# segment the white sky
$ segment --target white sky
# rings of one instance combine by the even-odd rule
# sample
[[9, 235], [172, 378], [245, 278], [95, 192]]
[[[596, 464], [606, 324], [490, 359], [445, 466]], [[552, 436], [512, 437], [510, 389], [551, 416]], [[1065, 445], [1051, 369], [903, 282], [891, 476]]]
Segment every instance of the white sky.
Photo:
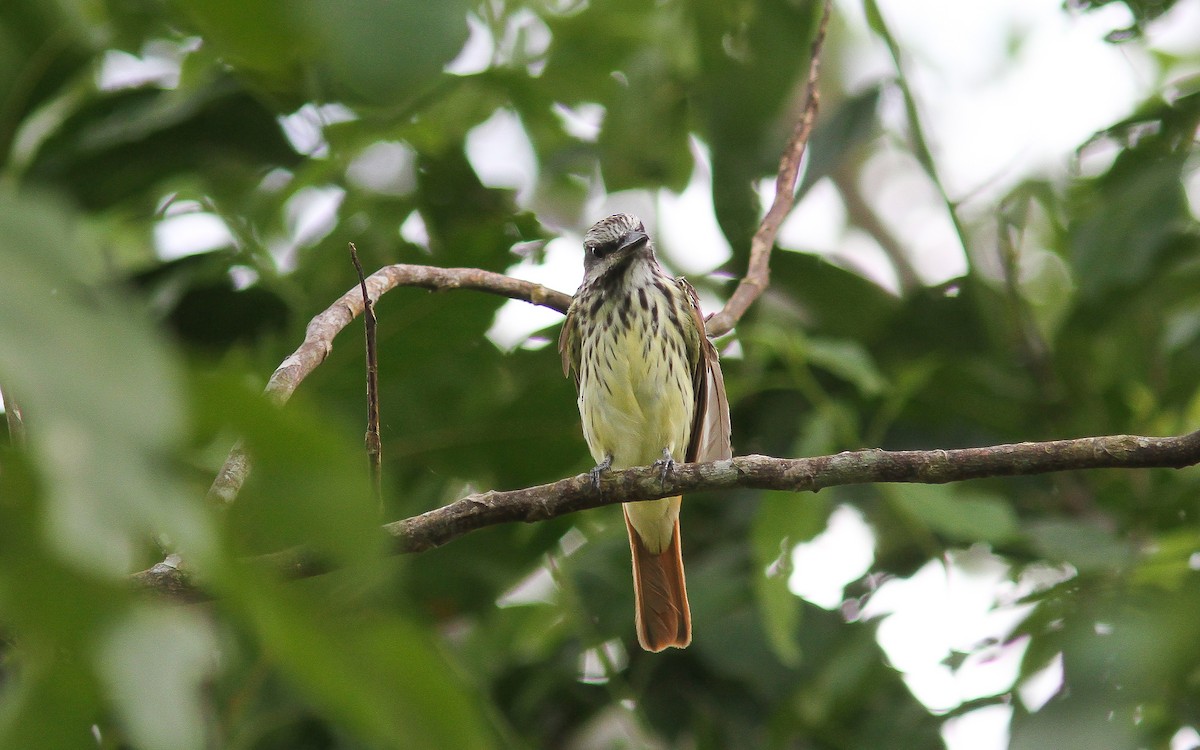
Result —
[[[1164, 83], [1163, 72], [1141, 46], [1106, 44], [1104, 34], [1131, 24], [1127, 9], [1118, 3], [1088, 14], [1066, 13], [1060, 0], [881, 0], [880, 8], [905, 55], [904, 61], [941, 180], [968, 218], [991, 207], [998, 196], [1025, 177], [1066, 175], [1074, 149], [1098, 130], [1118, 120]], [[1015, 593], [1062, 578], [1064, 571], [1043, 571], [1012, 583], [1006, 563], [980, 547], [928, 563], [909, 579], [885, 582], [870, 600], [861, 616], [880, 619], [878, 641], [915, 696], [933, 711], [948, 711], [966, 700], [1009, 691], [1025, 645], [979, 647], [1007, 633], [1026, 610], [1011, 604]], [[965, 273], [967, 259], [934, 187], [911, 156], [898, 147], [905, 127], [902, 102], [895, 95], [884, 98], [882, 118], [894, 135], [870, 156], [859, 188], [908, 252], [925, 283], [938, 283]], [[617, 210], [631, 210], [644, 218], [664, 256], [679, 270], [693, 276], [707, 273], [728, 259], [731, 250], [718, 230], [711, 202], [711, 175], [706, 145], [692, 141], [697, 167], [686, 190], [593, 195], [587, 209], [587, 224]], [[846, 211], [832, 184], [818, 183], [782, 228], [780, 246], [829, 256], [895, 291], [897, 283], [880, 247], [868, 235], [846, 226]], [[827, 532], [795, 550], [792, 590], [821, 607], [837, 608], [844, 586], [862, 576], [873, 560], [874, 536], [859, 512], [845, 507], [834, 513]], [[536, 211], [536, 157], [517, 115], [502, 109], [470, 133], [466, 154], [485, 185], [516, 189], [518, 202]], [[842, 72], [841, 86], [853, 91], [895, 76], [885, 46], [868, 31], [859, 0], [835, 1], [839, 62], [825, 68]], [[449, 69], [460, 74], [476, 72], [499, 60], [528, 59], [544, 48], [549, 32], [528, 12], [497, 42], [489, 37], [486, 25], [474, 18], [469, 43]], [[297, 250], [333, 230], [343, 193], [330, 186], [302, 191], [285, 208], [289, 237], [275, 239], [271, 250], [284, 268]], [[220, 219], [196, 204], [166, 212], [154, 236], [161, 256], [168, 259], [227, 246], [234, 240]], [[415, 186], [412, 152], [403, 144], [383, 143], [353, 162], [347, 178], [359, 186], [402, 196]], [[1191, 58], [1191, 67], [1167, 72], [1168, 80], [1200, 71], [1200, 0], [1180, 0], [1172, 12], [1150, 26], [1151, 47]], [[581, 277], [580, 229], [574, 226], [548, 244], [543, 264], [521, 261], [509, 269], [512, 275], [571, 292]], [[942, 735], [949, 750], [989, 750], [1007, 747], [1010, 707], [994, 705], [946, 721]], [[114, 52], [99, 76], [109, 89], [140, 80], [172, 80], [184, 46], [150, 51], [141, 59]], [[548, 345], [529, 335], [558, 321], [558, 314], [511, 301], [502, 307], [488, 336], [501, 348]], [[328, 152], [320, 127], [354, 115], [334, 105], [305, 108], [282, 121], [296, 148], [319, 159]], [[1032, 709], [1041, 706], [1061, 684], [1060, 661], [1018, 688], [1019, 699]], [[557, 110], [566, 132], [584, 141], [594, 140], [604, 114], [596, 107]], [[398, 231], [414, 242], [428, 241], [420, 216], [414, 213]], [[1200, 747], [1200, 734], [1185, 726], [1172, 742], [1172, 750]], [[1187, 183], [1193, 211], [1200, 215], [1200, 172]], [[955, 670], [945, 664], [954, 651], [973, 653]], [[764, 207], [772, 198], [769, 180], [760, 191]]]

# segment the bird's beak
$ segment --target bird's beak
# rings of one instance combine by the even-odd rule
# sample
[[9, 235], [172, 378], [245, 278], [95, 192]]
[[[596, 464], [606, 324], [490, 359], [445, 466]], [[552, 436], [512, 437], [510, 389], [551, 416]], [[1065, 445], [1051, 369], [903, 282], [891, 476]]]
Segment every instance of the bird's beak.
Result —
[[640, 246], [649, 240], [648, 236], [644, 231], [633, 230], [625, 234], [618, 249], [619, 253]]

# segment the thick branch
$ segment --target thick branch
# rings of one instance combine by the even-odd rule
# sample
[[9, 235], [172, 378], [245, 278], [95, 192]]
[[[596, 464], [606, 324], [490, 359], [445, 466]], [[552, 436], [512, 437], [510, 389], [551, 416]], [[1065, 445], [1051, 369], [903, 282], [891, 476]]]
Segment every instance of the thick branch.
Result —
[[825, 0], [821, 19], [813, 42], [810, 66], [807, 80], [805, 105], [782, 155], [777, 173], [774, 200], [751, 240], [750, 257], [746, 273], [721, 311], [712, 316], [705, 324], [709, 337], [721, 336], [733, 328], [751, 305], [768, 287], [770, 274], [769, 261], [778, 231], [794, 204], [794, 194], [800, 166], [819, 108], [819, 93], [818, 86], [821, 52], [830, 15], [830, 0]]
[[[395, 552], [418, 552], [441, 546], [469, 532], [502, 523], [542, 521], [586, 509], [638, 500], [649, 500], [684, 493], [750, 488], [802, 492], [842, 485], [887, 482], [938, 484], [977, 478], [1026, 475], [1073, 470], [1107, 468], [1182, 468], [1200, 463], [1200, 435], [1200, 430], [1184, 436], [1161, 438], [1123, 435], [949, 450], [907, 451], [862, 450], [810, 458], [785, 459], [754, 455], [710, 463], [677, 465], [672, 475], [663, 481], [659, 467], [643, 467], [605, 475], [598, 492], [586, 474], [524, 489], [475, 493], [440, 508], [382, 527], [395, 541]], [[166, 563], [134, 575], [136, 584], [178, 599], [193, 600], [204, 597], [191, 583], [187, 572]], [[305, 577], [326, 572], [329, 567], [294, 550], [265, 557], [264, 563], [283, 572], [286, 577]]]

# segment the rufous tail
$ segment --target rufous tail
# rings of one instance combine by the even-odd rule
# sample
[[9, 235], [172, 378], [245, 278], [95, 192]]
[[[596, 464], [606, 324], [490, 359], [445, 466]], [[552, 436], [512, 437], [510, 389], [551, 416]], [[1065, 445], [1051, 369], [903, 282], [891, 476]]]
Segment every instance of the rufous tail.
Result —
[[671, 543], [659, 554], [650, 553], [625, 514], [632, 554], [637, 636], [642, 649], [656, 653], [669, 647], [686, 648], [691, 640], [691, 625], [681, 550], [679, 522], [676, 518]]

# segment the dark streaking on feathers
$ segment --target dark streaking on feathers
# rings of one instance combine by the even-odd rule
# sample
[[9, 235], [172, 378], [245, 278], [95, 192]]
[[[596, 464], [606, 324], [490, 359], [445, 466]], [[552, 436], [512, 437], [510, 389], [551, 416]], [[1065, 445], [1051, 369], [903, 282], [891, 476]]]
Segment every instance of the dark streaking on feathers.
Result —
[[[574, 372], [585, 438], [598, 467], [620, 469], [660, 462], [667, 471], [671, 461], [708, 461], [731, 457], [728, 408], [716, 350], [706, 336], [696, 292], [683, 278], [671, 278], [657, 262], [652, 244], [639, 219], [627, 214], [616, 214], [597, 223], [585, 234], [585, 277], [568, 312], [559, 341], [564, 373]], [[690, 641], [690, 625], [678, 530], [679, 497], [624, 505], [633, 556], [639, 640], [643, 647], [654, 652], [670, 646], [685, 647]]]

